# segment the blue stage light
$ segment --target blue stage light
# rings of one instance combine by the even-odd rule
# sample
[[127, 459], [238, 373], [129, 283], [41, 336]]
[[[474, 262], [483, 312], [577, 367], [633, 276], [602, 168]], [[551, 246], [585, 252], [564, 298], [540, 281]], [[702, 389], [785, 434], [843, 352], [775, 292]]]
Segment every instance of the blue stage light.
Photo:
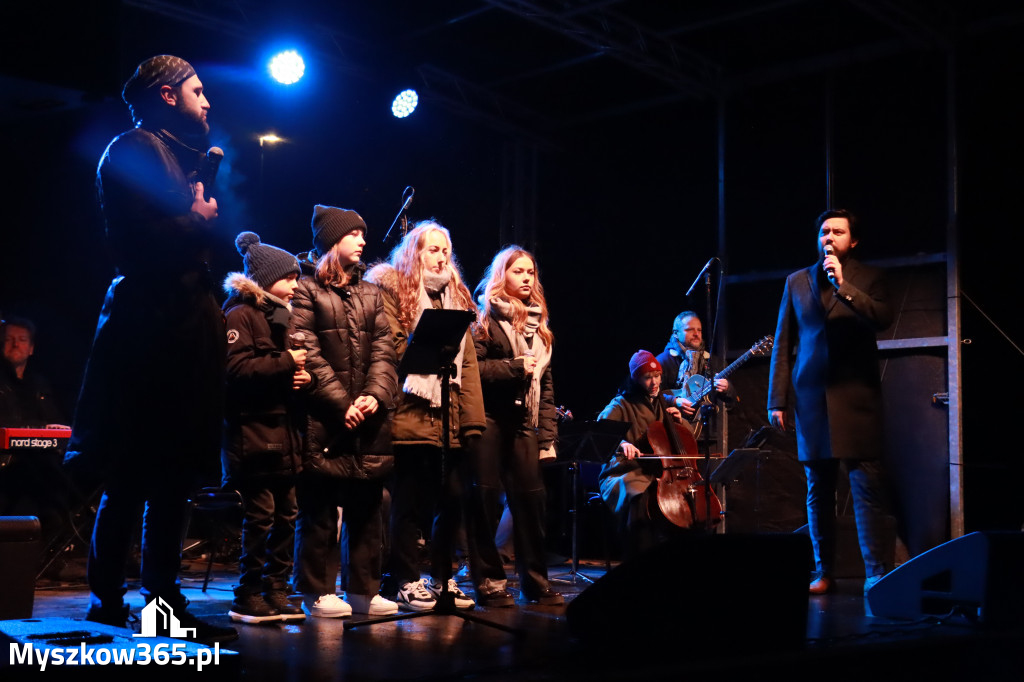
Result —
[[305, 65], [301, 56], [294, 50], [287, 50], [276, 55], [269, 61], [269, 69], [273, 78], [279, 82], [286, 85], [290, 85], [295, 83], [302, 78], [305, 70]]
[[412, 114], [416, 109], [418, 102], [418, 96], [415, 90], [407, 89], [398, 94], [394, 100], [391, 109], [394, 116], [398, 118], [404, 118]]

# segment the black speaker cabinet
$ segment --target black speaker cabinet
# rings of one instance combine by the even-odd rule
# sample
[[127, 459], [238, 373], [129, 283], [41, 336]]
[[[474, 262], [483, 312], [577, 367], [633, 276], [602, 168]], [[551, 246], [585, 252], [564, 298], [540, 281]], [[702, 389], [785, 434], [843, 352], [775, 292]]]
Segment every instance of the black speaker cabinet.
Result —
[[888, 574], [868, 591], [867, 602], [871, 615], [890, 618], [915, 619], [931, 616], [962, 615], [972, 622], [995, 627], [1019, 624], [1024, 612], [1024, 532], [975, 532], [947, 542], [919, 555]]
[[33, 609], [35, 573], [41, 549], [41, 530], [39, 518], [33, 516], [0, 516], [0, 559], [0, 620], [8, 619], [31, 618]]
[[677, 646], [684, 642], [689, 655], [741, 654], [800, 649], [806, 640], [808, 601], [808, 563], [812, 548], [806, 535], [788, 534], [694, 536], [668, 542], [620, 564], [577, 596], [567, 607], [567, 622], [572, 635], [593, 645], [622, 647], [623, 643], [642, 646]]

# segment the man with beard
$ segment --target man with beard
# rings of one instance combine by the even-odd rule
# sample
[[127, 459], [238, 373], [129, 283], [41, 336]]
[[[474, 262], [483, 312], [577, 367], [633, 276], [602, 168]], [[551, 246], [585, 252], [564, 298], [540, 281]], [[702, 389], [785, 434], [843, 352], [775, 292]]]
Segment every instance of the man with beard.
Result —
[[212, 222], [217, 216], [217, 201], [205, 198], [203, 184], [196, 180], [206, 145], [208, 103], [200, 80], [189, 63], [172, 55], [159, 55], [142, 62], [124, 85], [122, 97], [128, 105], [136, 127], [116, 137], [106, 148], [98, 167], [97, 190], [106, 223], [106, 235], [118, 272], [104, 301], [76, 412], [65, 463], [77, 474], [103, 484], [105, 490], [96, 516], [87, 571], [91, 593], [90, 620], [124, 627], [127, 617], [125, 567], [134, 529], [143, 513], [141, 592], [147, 601], [159, 598], [171, 607], [183, 628], [194, 628], [194, 639], [206, 643], [236, 639], [235, 630], [205, 623], [186, 611], [178, 577], [187, 498], [202, 473], [215, 474], [218, 465], [226, 346], [222, 314], [215, 300], [206, 255], [214, 240]]
[[844, 462], [849, 475], [859, 541], [866, 571], [865, 591], [886, 573], [879, 531], [883, 512], [879, 460], [882, 449], [881, 388], [876, 333], [890, 326], [892, 316], [881, 271], [859, 263], [850, 253], [857, 246], [855, 217], [848, 210], [828, 210], [817, 218], [819, 262], [815, 265], [793, 273], [787, 278], [779, 314], [772, 359], [768, 401], [769, 422], [778, 429], [785, 429], [785, 412], [792, 387], [799, 460], [804, 464], [807, 480], [807, 503], [808, 525], [815, 553], [816, 571], [809, 586], [810, 594], [824, 594], [833, 588], [832, 572], [835, 560], [835, 492], [839, 463]]
[[[667, 393], [672, 392], [674, 404], [687, 419], [694, 421], [698, 405], [694, 404], [689, 398], [692, 389], [688, 389], [688, 383], [691, 378], [704, 376], [711, 361], [710, 353], [706, 349], [703, 341], [701, 320], [694, 311], [683, 311], [674, 320], [672, 334], [663, 351], [657, 358], [663, 369], [663, 384]], [[727, 378], [714, 378], [714, 396], [730, 405], [735, 401], [735, 395]]]

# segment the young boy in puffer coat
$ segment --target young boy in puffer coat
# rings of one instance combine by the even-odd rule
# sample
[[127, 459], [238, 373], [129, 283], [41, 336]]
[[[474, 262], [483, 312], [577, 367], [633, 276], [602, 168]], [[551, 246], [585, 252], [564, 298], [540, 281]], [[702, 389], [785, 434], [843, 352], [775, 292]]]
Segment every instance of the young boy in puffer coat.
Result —
[[238, 489], [243, 500], [242, 549], [240, 560], [240, 579], [229, 613], [232, 620], [247, 623], [306, 618], [301, 607], [288, 601], [287, 588], [292, 569], [297, 508], [295, 486], [301, 459], [300, 414], [297, 391], [311, 388], [312, 378], [305, 368], [306, 353], [299, 338], [292, 335], [291, 304], [301, 270], [294, 255], [261, 242], [257, 234], [243, 231], [236, 239], [236, 247], [243, 258], [244, 273], [230, 273], [223, 286], [229, 297], [224, 305], [228, 342], [225, 424], [222, 457], [225, 487]]

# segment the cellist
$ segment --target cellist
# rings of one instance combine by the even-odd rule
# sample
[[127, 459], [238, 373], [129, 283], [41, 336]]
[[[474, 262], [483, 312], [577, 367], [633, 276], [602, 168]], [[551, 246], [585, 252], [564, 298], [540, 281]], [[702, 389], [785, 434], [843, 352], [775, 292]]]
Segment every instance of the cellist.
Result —
[[628, 422], [631, 426], [611, 458], [602, 468], [599, 479], [602, 498], [619, 518], [624, 535], [626, 557], [632, 556], [661, 542], [675, 534], [685, 532], [667, 521], [660, 513], [656, 499], [657, 492], [655, 483], [661, 469], [661, 462], [655, 458], [648, 461], [638, 459], [649, 425], [656, 421], [664, 422], [666, 417], [688, 429], [679, 410], [661, 392], [662, 366], [653, 354], [645, 350], [638, 350], [631, 358], [629, 364], [630, 377], [626, 385], [600, 413], [598, 419]]

